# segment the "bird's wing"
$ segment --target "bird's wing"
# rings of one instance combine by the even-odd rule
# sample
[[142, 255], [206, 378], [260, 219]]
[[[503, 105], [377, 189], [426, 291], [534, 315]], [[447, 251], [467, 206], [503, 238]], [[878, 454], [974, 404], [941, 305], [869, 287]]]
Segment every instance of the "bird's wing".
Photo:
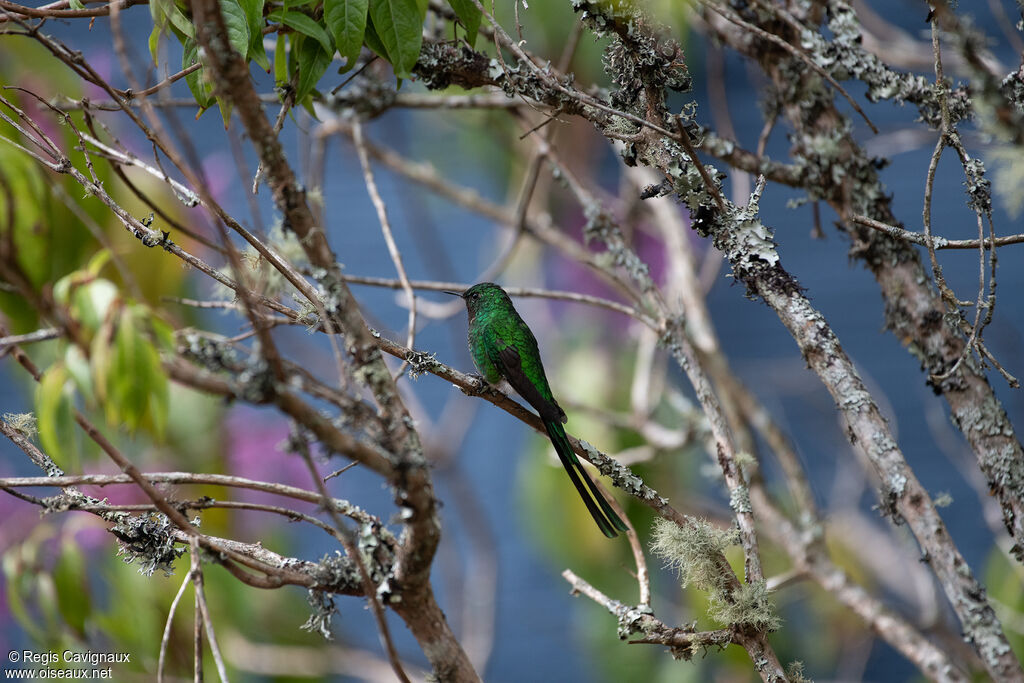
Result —
[[[488, 345], [493, 351], [490, 359], [499, 370], [501, 374], [509, 383], [539, 414], [542, 419], [564, 423], [566, 419], [565, 413], [555, 401], [544, 396], [538, 388], [530, 379], [525, 372], [520, 354], [514, 345], [495, 335], [493, 344]], [[542, 376], [541, 380], [546, 382], [546, 378]]]

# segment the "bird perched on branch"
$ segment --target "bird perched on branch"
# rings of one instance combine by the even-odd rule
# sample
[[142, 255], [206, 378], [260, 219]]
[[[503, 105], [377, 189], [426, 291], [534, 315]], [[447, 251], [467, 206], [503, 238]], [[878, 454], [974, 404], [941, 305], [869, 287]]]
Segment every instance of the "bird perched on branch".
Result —
[[495, 283], [478, 283], [463, 292], [444, 292], [464, 299], [467, 308], [469, 323], [468, 339], [470, 352], [475, 366], [488, 383], [497, 384], [504, 378], [538, 413], [562, 464], [602, 533], [610, 538], [628, 529], [591, 480], [571, 446], [563, 426], [567, 418], [553, 396], [543, 368], [536, 339], [504, 290]]

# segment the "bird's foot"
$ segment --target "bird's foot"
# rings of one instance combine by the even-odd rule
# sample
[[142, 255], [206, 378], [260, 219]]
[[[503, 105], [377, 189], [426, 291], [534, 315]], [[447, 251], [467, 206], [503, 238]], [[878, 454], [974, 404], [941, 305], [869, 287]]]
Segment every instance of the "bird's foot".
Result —
[[471, 374], [467, 376], [469, 386], [465, 387], [460, 386], [460, 388], [465, 394], [470, 396], [477, 395], [486, 387], [488, 386], [488, 383], [484, 377], [478, 374]]

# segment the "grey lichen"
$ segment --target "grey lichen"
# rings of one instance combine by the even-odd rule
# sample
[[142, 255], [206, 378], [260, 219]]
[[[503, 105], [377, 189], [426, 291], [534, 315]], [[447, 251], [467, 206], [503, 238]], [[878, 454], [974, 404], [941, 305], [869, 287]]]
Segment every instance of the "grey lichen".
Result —
[[[386, 604], [394, 599], [400, 598], [393, 586], [393, 568], [395, 560], [395, 545], [393, 537], [377, 522], [361, 523], [357, 540], [358, 551], [371, 581], [375, 587], [377, 597], [382, 603]], [[402, 507], [403, 512], [409, 509]]]
[[752, 513], [749, 491], [745, 486], [738, 486], [730, 490], [730, 508], [737, 513]]
[[318, 563], [312, 573], [316, 583], [316, 588], [335, 593], [355, 593], [362, 589], [361, 577], [355, 563], [348, 557], [337, 551], [332, 555], [326, 555]]
[[970, 574], [970, 569], [962, 562], [956, 569], [965, 571], [972, 584], [972, 600], [963, 604], [966, 610], [963, 626], [964, 633], [973, 635], [965, 635], [965, 641], [972, 642], [979, 652], [983, 660], [987, 662], [997, 661], [1010, 652], [1010, 647], [1002, 635], [999, 623], [994, 611], [987, 600], [985, 588], [974, 581]]
[[[468, 89], [485, 86], [499, 87], [510, 97], [518, 96], [543, 102], [565, 114], [581, 113], [586, 107], [551, 83], [554, 78], [562, 88], [570, 91], [573, 87], [573, 76], [556, 74], [546, 69], [541, 76], [532, 66], [507, 62], [503, 65], [496, 60], [462, 45], [456, 45], [446, 41], [442, 42], [424, 41], [414, 72], [423, 84], [431, 90], [439, 90], [455, 85]], [[596, 114], [596, 118], [605, 120], [604, 114]]]
[[274, 392], [274, 377], [269, 365], [260, 353], [258, 344], [254, 344], [254, 352], [247, 360], [243, 368], [236, 377], [242, 388], [242, 398], [248, 402], [257, 403], [265, 403]]
[[1008, 441], [999, 451], [985, 460], [984, 465], [992, 487], [1000, 487], [1008, 490], [1019, 499], [1024, 493], [1024, 461], [1020, 458], [1020, 453], [1013, 443]]
[[833, 33], [832, 40], [827, 40], [818, 32], [807, 30], [802, 35], [803, 47], [817, 64], [828, 70], [836, 80], [858, 79], [869, 87], [866, 95], [869, 101], [892, 100], [898, 103], [909, 102], [916, 105], [923, 121], [935, 129], [940, 125], [940, 97], [947, 97], [947, 108], [953, 124], [970, 116], [971, 101], [965, 88], [958, 88], [950, 91], [945, 88], [935, 89], [927, 79], [920, 75], [896, 72], [887, 66], [879, 57], [862, 47], [862, 27], [853, 8], [843, 2], [837, 0], [829, 3], [828, 29]]
[[405, 359], [409, 366], [409, 374], [410, 378], [415, 379], [423, 375], [428, 373], [438, 365], [435, 354], [419, 351], [411, 350], [405, 355]]
[[687, 517], [687, 522], [681, 525], [662, 519], [655, 520], [651, 544], [651, 551], [666, 561], [667, 565], [678, 573], [683, 587], [691, 586], [709, 593], [708, 615], [722, 624], [733, 626], [744, 626], [760, 630], [777, 630], [781, 625], [781, 619], [777, 616], [768, 590], [763, 580], [730, 588], [729, 577], [723, 572], [720, 557], [728, 547], [739, 544], [739, 532], [737, 528], [720, 529], [703, 519]]
[[3, 413], [3, 420], [13, 429], [25, 437], [30, 439], [35, 437], [37, 430], [37, 417], [32, 413]]
[[333, 640], [331, 629], [333, 615], [337, 611], [332, 593], [315, 588], [308, 591], [307, 600], [311, 607], [311, 613], [306, 622], [301, 625], [302, 630], [319, 633], [325, 640]]
[[668, 500], [662, 497], [626, 466], [619, 462], [603, 454], [587, 442], [581, 439], [579, 443], [590, 461], [598, 470], [602, 474], [609, 477], [616, 487], [641, 500], [653, 502], [657, 505], [668, 505]]
[[653, 609], [647, 605], [639, 605], [620, 610], [618, 619], [617, 634], [622, 641], [628, 638], [633, 634], [643, 631], [646, 618], [654, 615]]
[[749, 452], [745, 451], [740, 451], [735, 454], [734, 459], [745, 479], [749, 479], [752, 473], [757, 469], [758, 463], [757, 459]]
[[[701, 220], [699, 229], [711, 235], [714, 244], [728, 259], [737, 277], [750, 285], [754, 279], [764, 276], [769, 280], [774, 279], [771, 273], [779, 264], [780, 260], [771, 230], [761, 222], [758, 216], [758, 205], [764, 182], [763, 176], [752, 193], [746, 206], [729, 205], [724, 213], [707, 220]], [[784, 290], [792, 287], [796, 284], [788, 281], [780, 284]]]
[[397, 90], [392, 84], [383, 79], [368, 77], [358, 77], [353, 79], [351, 83], [336, 93], [331, 93], [325, 97], [325, 104], [334, 110], [340, 112], [342, 116], [350, 116], [354, 114], [361, 120], [368, 120], [375, 118], [389, 109], [393, 106], [397, 97]]
[[812, 679], [806, 677], [804, 669], [804, 665], [802, 661], [797, 660], [789, 663], [786, 668], [786, 674], [790, 683], [813, 683]]
[[[698, 168], [676, 141], [665, 139], [660, 144], [659, 152], [664, 153], [668, 160], [666, 164], [667, 175], [671, 180], [673, 189], [680, 199], [696, 213], [698, 207], [711, 207], [715, 205], [715, 198], [712, 192], [713, 188], [708, 188]], [[720, 190], [720, 181], [725, 177], [713, 165], [705, 164], [705, 169], [711, 178], [716, 181]], [[645, 154], [637, 158], [645, 164], [657, 167], [659, 163], [657, 159]], [[705, 235], [699, 220], [693, 225], [699, 234]], [[702, 145], [703, 139], [699, 138], [693, 142], [698, 146]]]
[[983, 162], [976, 158], [970, 158], [963, 164], [966, 177], [964, 184], [968, 195], [968, 207], [977, 212], [984, 215], [990, 214], [992, 210], [991, 191], [991, 183], [985, 176], [985, 167]]
[[165, 576], [171, 576], [173, 572], [173, 563], [185, 552], [184, 548], [176, 548], [173, 534], [174, 526], [163, 513], [151, 513], [138, 516], [132, 516], [123, 518], [109, 530], [120, 540], [117, 555], [122, 557], [126, 564], [138, 563], [140, 574], [150, 577], [158, 570], [163, 571]]
[[321, 300], [328, 317], [344, 309], [347, 304], [347, 289], [342, 278], [341, 267], [338, 263], [329, 268], [316, 268], [312, 269], [312, 275], [317, 284]]
[[238, 359], [237, 353], [229, 344], [216, 341], [204, 335], [192, 330], [183, 330], [178, 333], [178, 352], [211, 372], [218, 372], [236, 366]]
[[764, 579], [753, 583], [744, 583], [727, 597], [719, 593], [711, 592], [708, 610], [710, 616], [723, 624], [747, 626], [762, 631], [777, 631], [783, 623], [777, 613]]
[[650, 547], [653, 553], [663, 559], [679, 575], [683, 588], [692, 585], [698, 589], [722, 594], [727, 588], [727, 579], [722, 573], [718, 558], [727, 548], [739, 544], [739, 531], [734, 527], [723, 529], [714, 526], [704, 519], [687, 517], [687, 523], [681, 525], [662, 519], [655, 520]]
[[907, 477], [901, 473], [896, 473], [888, 478], [889, 488], [890, 492], [897, 497], [901, 497], [904, 493], [907, 482]]
[[[681, 92], [690, 90], [692, 82], [679, 45], [664, 28], [656, 25], [646, 14], [643, 3], [617, 1], [609, 2], [598, 2], [591, 0], [573, 0], [573, 8], [584, 24], [597, 36], [612, 36], [604, 54], [605, 71], [611, 76], [614, 86], [610, 94], [611, 105], [645, 118], [649, 108], [663, 108], [665, 89]], [[648, 100], [653, 95], [658, 101]]]

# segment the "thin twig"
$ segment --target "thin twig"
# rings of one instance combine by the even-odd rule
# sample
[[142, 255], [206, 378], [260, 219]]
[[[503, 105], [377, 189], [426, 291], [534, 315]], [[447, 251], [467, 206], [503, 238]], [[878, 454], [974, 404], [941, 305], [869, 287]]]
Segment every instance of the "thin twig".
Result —
[[620, 519], [624, 520], [628, 528], [627, 535], [636, 568], [636, 576], [638, 587], [638, 606], [650, 606], [651, 600], [650, 578], [642, 545], [635, 527], [618, 500], [608, 492], [600, 481], [592, 479], [604, 497], [609, 503]]
[[[924, 246], [932, 246], [935, 250], [948, 249], [977, 249], [981, 243], [987, 248], [991, 248], [992, 243], [987, 240], [952, 240], [939, 236], [934, 236], [910, 231], [903, 228], [882, 222], [864, 215], [850, 215], [849, 220], [853, 222], [887, 234], [898, 239]], [[997, 238], [994, 246], [1024, 242], [1024, 235]]]
[[[850, 104], [853, 108], [864, 120], [875, 135], [880, 132], [860, 106], [829, 72], [819, 65], [800, 48], [791, 44], [780, 37], [767, 31], [744, 20], [731, 9], [727, 10], [716, 2], [709, 0], [695, 0], [702, 5], [710, 9], [727, 20], [765, 40], [769, 41], [785, 50], [808, 65], [817, 73], [828, 81]], [[787, 18], [788, 13], [778, 11], [774, 6], [766, 7], [769, 11], [775, 12], [786, 20], [795, 23], [798, 32], [804, 28], [790, 16]]]
[[[200, 605], [201, 597], [199, 591], [194, 591], [193, 620], [193, 677], [194, 683], [204, 683], [202, 634], [203, 632], [203, 615]], [[192, 566], [190, 572], [193, 582], [197, 580], [199, 563], [198, 553], [193, 553], [190, 557]]]
[[158, 659], [157, 676], [157, 683], [163, 683], [167, 649], [172, 631], [173, 623], [173, 619], [180, 601], [192, 579], [191, 572], [184, 578], [169, 608], [161, 640]]
[[67, 3], [58, 3], [36, 8], [26, 6], [4, 0], [0, 0], [0, 8], [6, 12], [0, 14], [0, 23], [16, 20], [15, 16], [38, 18], [56, 18], [60, 19], [81, 18], [88, 18], [110, 15], [113, 6], [119, 9], [126, 9], [137, 4], [148, 4], [149, 0], [121, 0], [117, 3], [109, 2], [104, 2], [103, 6], [90, 9], [61, 9], [53, 5], [60, 5], [67, 6]]
[[713, 196], [720, 211], [725, 213], [726, 209], [726, 205], [717, 183], [713, 180], [696, 153], [689, 138], [689, 135], [683, 126], [681, 118], [676, 118], [675, 121], [677, 127], [678, 135], [674, 138], [682, 144], [692, 162], [696, 167], [704, 182], [706, 188]]
[[308, 444], [304, 436], [295, 430], [293, 441], [297, 447], [297, 451], [305, 463], [326, 510], [331, 517], [345, 550], [358, 569], [368, 602], [374, 615], [379, 635], [395, 675], [403, 683], [411, 683], [405, 671], [392, 639], [384, 610], [378, 595], [378, 587], [371, 576], [362, 553], [351, 533], [331, 504], [332, 498], [326, 488], [325, 480], [321, 477], [312, 458]]
[[[130, 99], [134, 97], [143, 97], [154, 94], [196, 71], [201, 68], [201, 62], [197, 63], [183, 69], [171, 75], [167, 76], [164, 80], [145, 89], [135, 92], [130, 90], [121, 92], [125, 98]], [[143, 0], [136, 0], [139, 2], [145, 1]]]
[[683, 652], [686, 657], [690, 656], [700, 648], [715, 645], [721, 647], [737, 641], [734, 629], [721, 629], [714, 631], [699, 632], [682, 628], [671, 628], [656, 618], [646, 605], [630, 606], [613, 599], [568, 569], [562, 572], [562, 576], [570, 585], [573, 593], [582, 594], [607, 610], [619, 619], [620, 623], [627, 623], [632, 627], [632, 631], [644, 634], [641, 638], [629, 641], [632, 644], [649, 644], [666, 645]]
[[213, 626], [206, 599], [204, 588], [204, 583], [200, 550], [197, 539], [193, 537], [190, 544], [191, 548], [191, 576], [198, 608], [204, 625], [212, 656], [216, 665], [219, 677], [222, 683], [229, 683], [225, 667]]
[[35, 343], [60, 338], [63, 334], [61, 330], [57, 328], [41, 328], [32, 332], [20, 335], [13, 335], [0, 337], [0, 356], [5, 348], [10, 346], [22, 344]]
[[[557, 78], [540, 67], [528, 56], [519, 43], [511, 38], [479, 0], [471, 0], [493, 26], [495, 42], [509, 49], [523, 65], [524, 65], [545, 85], [583, 104], [630, 121], [642, 128], [648, 128], [668, 137], [673, 137], [673, 133], [654, 123], [630, 113], [612, 107], [586, 94], [563, 85]], [[497, 53], [500, 61], [501, 50], [499, 46]]]
[[[361, 124], [356, 118], [352, 123], [353, 141], [362, 168], [364, 180], [368, 193], [377, 213], [381, 231], [391, 258], [408, 301], [408, 312], [406, 346], [412, 349], [415, 345], [417, 312], [415, 294], [408, 278], [402, 258], [393, 234], [385, 205], [377, 187], [364, 143]], [[396, 379], [403, 374], [408, 365], [404, 360], [396, 374]]]

